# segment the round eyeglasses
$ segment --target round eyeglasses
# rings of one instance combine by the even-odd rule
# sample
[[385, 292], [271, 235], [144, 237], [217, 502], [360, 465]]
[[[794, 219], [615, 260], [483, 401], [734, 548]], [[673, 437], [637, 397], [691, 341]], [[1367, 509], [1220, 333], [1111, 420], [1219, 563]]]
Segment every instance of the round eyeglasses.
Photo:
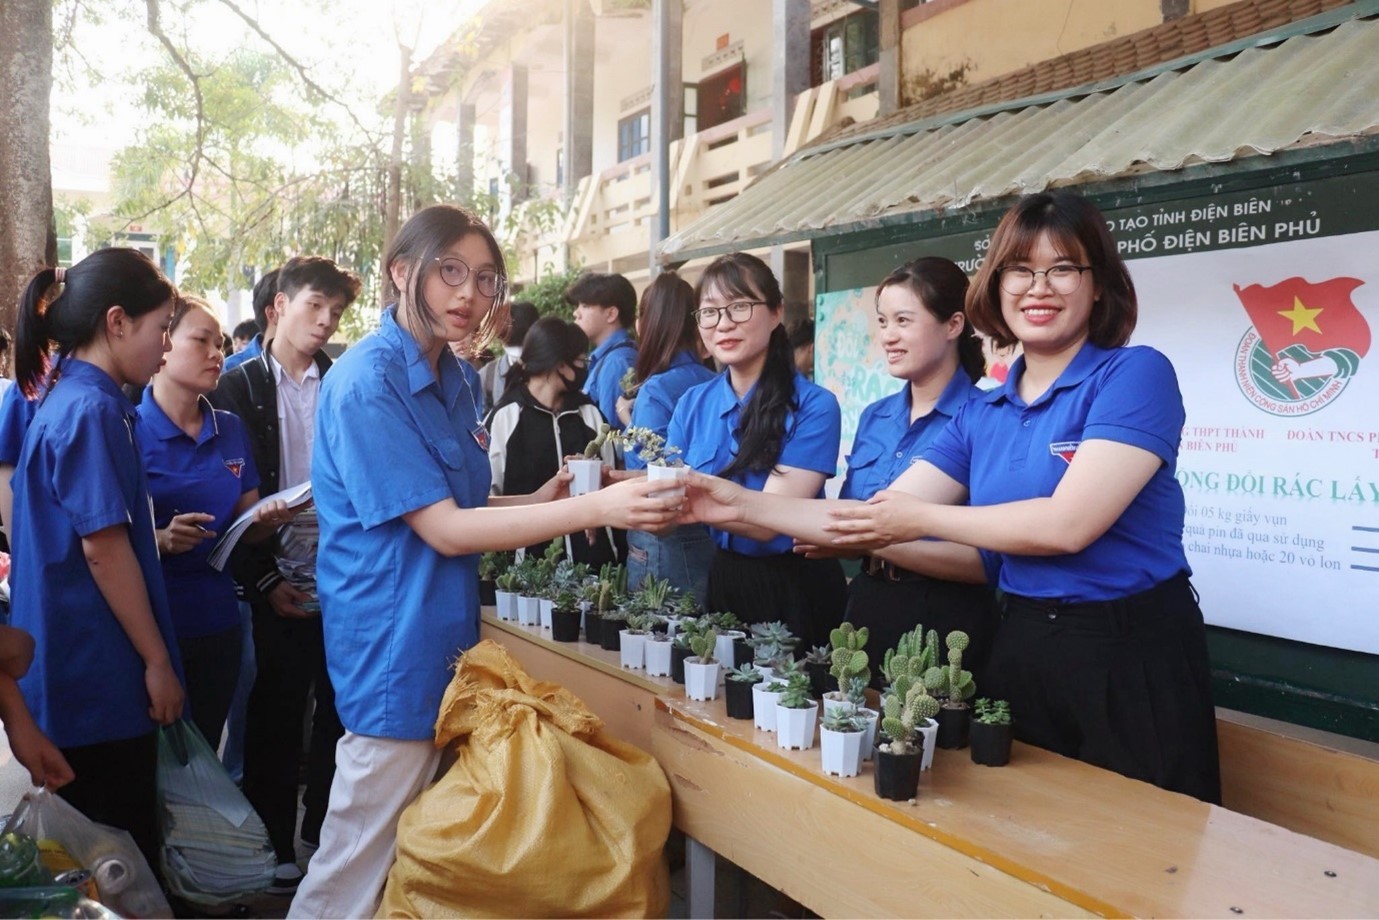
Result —
[[755, 305], [765, 305], [764, 302], [754, 302], [742, 301], [731, 303], [721, 307], [708, 307], [695, 310], [693, 314], [699, 327], [703, 329], [712, 329], [718, 325], [722, 315], [726, 314], [733, 323], [743, 323], [750, 319]]
[[[434, 260], [439, 263], [440, 278], [448, 286], [458, 288], [465, 284], [472, 272], [471, 267], [461, 259], [452, 257], [441, 257]], [[488, 298], [496, 298], [502, 289], [503, 277], [497, 271], [487, 269], [474, 272], [476, 288], [481, 295]]]
[[1029, 292], [1034, 285], [1037, 276], [1044, 275], [1049, 287], [1055, 294], [1066, 295], [1075, 292], [1080, 286], [1082, 274], [1091, 270], [1091, 266], [1084, 266], [1069, 264], [1059, 264], [1038, 272], [1022, 266], [1006, 266], [999, 270], [999, 283], [1002, 290], [1012, 296], [1021, 296]]

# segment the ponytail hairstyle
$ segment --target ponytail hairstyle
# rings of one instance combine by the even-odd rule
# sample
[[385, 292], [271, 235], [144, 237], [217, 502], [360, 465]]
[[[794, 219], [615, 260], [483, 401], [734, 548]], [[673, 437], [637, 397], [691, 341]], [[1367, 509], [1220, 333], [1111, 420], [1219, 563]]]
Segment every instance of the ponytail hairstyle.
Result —
[[643, 382], [668, 368], [677, 353], [682, 350], [693, 350], [697, 342], [697, 331], [693, 313], [697, 304], [694, 288], [673, 271], [666, 271], [658, 275], [643, 293], [638, 311], [641, 322], [638, 356], [635, 368], [637, 381]]
[[[969, 285], [968, 277], [959, 266], [947, 259], [939, 257], [922, 257], [911, 261], [894, 270], [881, 281], [877, 288], [876, 294], [878, 305], [881, 292], [888, 286], [901, 286], [915, 296], [923, 307], [940, 322], [946, 322], [954, 315], [963, 312]], [[964, 314], [964, 328], [956, 341], [959, 364], [974, 383], [982, 378], [986, 370], [981, 341], [975, 335]]]
[[34, 399], [43, 383], [49, 352], [56, 349], [58, 361], [95, 340], [103, 331], [108, 310], [119, 305], [133, 320], [167, 303], [177, 291], [148, 256], [132, 248], [105, 248], [95, 251], [69, 269], [43, 268], [32, 277], [19, 300], [14, 353], [17, 382], [25, 396]]
[[587, 354], [588, 339], [585, 333], [575, 324], [554, 316], [546, 316], [532, 324], [522, 342], [522, 351], [520, 359], [514, 362], [504, 377], [507, 388], [524, 387], [532, 379], [543, 375], [565, 364], [571, 364]]
[[[799, 408], [794, 382], [796, 367], [788, 333], [782, 322], [771, 332], [761, 376], [741, 414], [740, 427], [734, 433], [739, 445], [737, 455], [718, 475], [729, 479], [746, 471], [773, 471], [783, 450], [788, 416]], [[701, 302], [706, 291], [717, 290], [729, 296], [763, 302], [773, 314], [783, 310], [783, 296], [774, 274], [762, 260], [747, 253], [737, 252], [718, 257], [705, 270], [696, 287], [696, 302]]]
[[[486, 352], [508, 326], [508, 278], [501, 248], [490, 229], [471, 212], [455, 206], [441, 204], [424, 208], [408, 219], [395, 236], [384, 260], [385, 286], [389, 298], [400, 299], [404, 293], [409, 307], [406, 318], [407, 329], [425, 352], [435, 342], [433, 331], [438, 320], [435, 310], [424, 298], [424, 282], [430, 271], [435, 270], [435, 263], [455, 242], [470, 234], [478, 234], [489, 248], [494, 268], [499, 277], [498, 290], [486, 315], [469, 339], [466, 350], [472, 358]], [[399, 262], [406, 263], [405, 292], [397, 286], [392, 278], [392, 267]]]

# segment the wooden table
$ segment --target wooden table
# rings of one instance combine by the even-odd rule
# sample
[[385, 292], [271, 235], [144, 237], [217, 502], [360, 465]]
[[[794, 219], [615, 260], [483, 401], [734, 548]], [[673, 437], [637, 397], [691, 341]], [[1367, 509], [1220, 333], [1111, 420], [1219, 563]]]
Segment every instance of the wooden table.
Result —
[[555, 644], [539, 630], [484, 617], [482, 636], [501, 642], [537, 677], [562, 683], [582, 698], [621, 737], [653, 752], [672, 783], [675, 824], [695, 842], [689, 853], [691, 916], [710, 916], [712, 853], [720, 854], [823, 916], [1105, 916], [1336, 917], [1379, 916], [1379, 860], [1031, 747], [1016, 744], [1010, 767], [988, 768], [972, 764], [967, 751], [939, 751], [914, 804], [889, 802], [875, 796], [870, 764], [859, 778], [841, 779], [821, 773], [818, 748], [794, 753], [777, 748], [774, 734], [756, 731], [750, 721], [727, 719], [722, 701], [689, 702], [678, 684], [620, 668], [617, 655], [585, 644]]

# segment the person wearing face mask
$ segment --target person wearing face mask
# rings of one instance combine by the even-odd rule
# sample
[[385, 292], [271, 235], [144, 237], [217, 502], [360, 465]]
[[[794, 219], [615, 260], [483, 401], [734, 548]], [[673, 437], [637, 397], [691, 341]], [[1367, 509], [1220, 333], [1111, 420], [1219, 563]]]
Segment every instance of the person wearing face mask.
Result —
[[[521, 495], [535, 492], [560, 470], [565, 457], [582, 453], [586, 445], [595, 438], [605, 418], [583, 388], [588, 376], [586, 334], [577, 326], [555, 317], [545, 317], [533, 324], [522, 342], [521, 358], [507, 373], [503, 395], [484, 421], [490, 435], [489, 453], [493, 495]], [[612, 529], [604, 528], [565, 536], [567, 557], [596, 567], [619, 559]], [[610, 469], [615, 463], [614, 445], [607, 441], [600, 452], [603, 460]], [[537, 544], [527, 549], [540, 554], [545, 545]]]

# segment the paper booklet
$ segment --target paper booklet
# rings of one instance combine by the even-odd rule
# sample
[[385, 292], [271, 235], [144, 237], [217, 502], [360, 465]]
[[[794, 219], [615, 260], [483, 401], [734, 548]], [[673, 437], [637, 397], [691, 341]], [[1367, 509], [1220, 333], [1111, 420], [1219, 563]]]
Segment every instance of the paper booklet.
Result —
[[222, 534], [209, 556], [209, 564], [218, 571], [223, 571], [232, 551], [245, 532], [254, 522], [254, 516], [258, 509], [269, 502], [276, 500], [283, 500], [290, 509], [296, 509], [310, 501], [312, 496], [311, 483], [307, 481], [263, 498], [248, 509]]

